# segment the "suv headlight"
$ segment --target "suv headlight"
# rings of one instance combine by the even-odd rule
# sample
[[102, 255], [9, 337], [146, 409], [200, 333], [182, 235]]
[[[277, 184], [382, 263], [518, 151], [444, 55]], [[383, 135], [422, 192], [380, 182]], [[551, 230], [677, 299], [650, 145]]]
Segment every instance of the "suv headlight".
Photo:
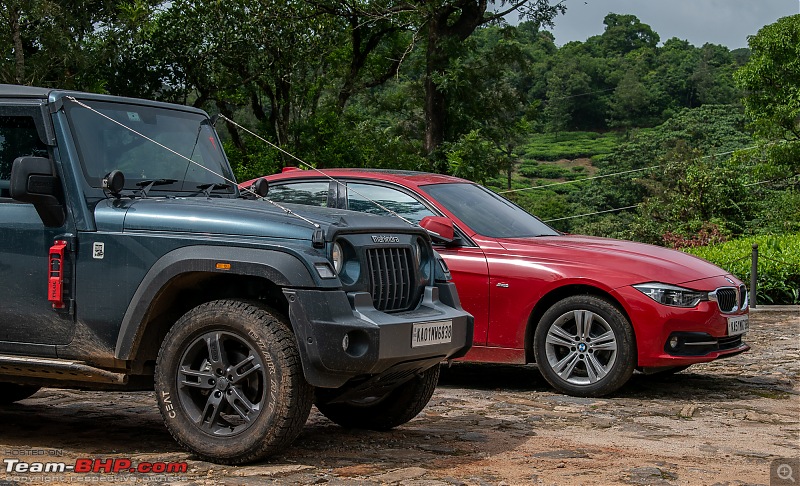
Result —
[[338, 242], [334, 242], [332, 250], [332, 264], [333, 262], [335, 272], [338, 274], [340, 273], [343, 267], [344, 259], [344, 254], [343, 250], [341, 246]]
[[692, 290], [667, 284], [652, 282], [632, 286], [657, 302], [664, 305], [687, 308], [695, 307], [699, 302], [708, 300], [708, 293], [706, 292]]

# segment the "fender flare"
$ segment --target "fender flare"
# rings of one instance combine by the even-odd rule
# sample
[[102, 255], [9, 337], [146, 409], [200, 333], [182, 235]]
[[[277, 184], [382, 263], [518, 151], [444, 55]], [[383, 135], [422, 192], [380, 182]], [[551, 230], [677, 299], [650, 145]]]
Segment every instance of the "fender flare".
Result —
[[[300, 259], [288, 252], [273, 250], [216, 246], [187, 246], [167, 253], [154, 263], [139, 285], [124, 315], [118, 335], [115, 351], [115, 358], [122, 360], [132, 359], [143, 336], [143, 322], [156, 296], [169, 281], [182, 274], [196, 272], [251, 276], [256, 276], [269, 280], [279, 286], [306, 287], [336, 287], [340, 285], [337, 279], [328, 282], [313, 277], [305, 263]], [[217, 263], [229, 264], [229, 267], [218, 268]]]

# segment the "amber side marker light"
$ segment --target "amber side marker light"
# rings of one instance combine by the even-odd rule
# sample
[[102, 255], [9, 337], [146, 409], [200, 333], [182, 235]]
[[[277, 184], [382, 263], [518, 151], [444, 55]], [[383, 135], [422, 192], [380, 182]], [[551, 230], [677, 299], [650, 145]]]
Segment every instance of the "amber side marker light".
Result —
[[231, 264], [227, 263], [216, 263], [215, 268], [219, 270], [230, 270], [231, 268]]

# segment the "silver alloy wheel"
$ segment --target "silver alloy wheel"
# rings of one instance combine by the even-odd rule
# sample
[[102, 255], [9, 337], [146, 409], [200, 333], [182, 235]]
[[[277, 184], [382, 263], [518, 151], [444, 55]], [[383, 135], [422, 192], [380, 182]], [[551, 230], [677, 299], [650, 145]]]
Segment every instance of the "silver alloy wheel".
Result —
[[563, 380], [574, 385], [590, 385], [602, 380], [612, 369], [617, 358], [617, 339], [609, 323], [599, 315], [589, 310], [574, 310], [563, 314], [553, 322], [547, 332], [545, 343], [545, 352], [550, 368]]

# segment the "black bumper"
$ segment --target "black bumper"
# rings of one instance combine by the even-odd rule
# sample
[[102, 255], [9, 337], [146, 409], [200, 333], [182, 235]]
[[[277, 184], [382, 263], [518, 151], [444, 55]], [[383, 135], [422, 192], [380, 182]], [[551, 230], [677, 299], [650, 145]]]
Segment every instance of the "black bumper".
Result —
[[[404, 374], [423, 371], [445, 360], [463, 356], [470, 349], [473, 339], [473, 317], [460, 307], [454, 284], [448, 283], [426, 288], [422, 304], [415, 310], [390, 314], [375, 310], [370, 294], [356, 292], [285, 289], [284, 293], [289, 301], [290, 317], [297, 341], [306, 380], [313, 386], [327, 388], [338, 388], [354, 378], [365, 378], [391, 374], [395, 370], [404, 370]], [[449, 343], [412, 347], [412, 328], [416, 323], [452, 322], [452, 337]]]

